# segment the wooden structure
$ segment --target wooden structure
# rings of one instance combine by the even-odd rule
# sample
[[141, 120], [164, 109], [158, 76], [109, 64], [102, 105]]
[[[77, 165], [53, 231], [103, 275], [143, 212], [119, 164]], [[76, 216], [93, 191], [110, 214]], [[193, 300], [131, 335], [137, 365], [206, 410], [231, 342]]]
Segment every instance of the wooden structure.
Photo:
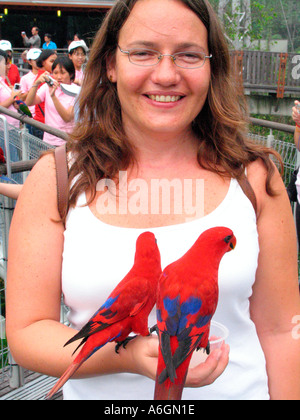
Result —
[[276, 53], [257, 51], [246, 51], [232, 51], [231, 55], [238, 81], [237, 83], [240, 84], [242, 78], [242, 83], [245, 89], [254, 92], [260, 92], [272, 94], [279, 98], [283, 98], [285, 94], [295, 94], [300, 95], [300, 65], [298, 70], [299, 76], [295, 70], [298, 56], [300, 64], [300, 55], [289, 53]]
[[26, 8], [30, 7], [41, 8], [54, 8], [60, 9], [68, 8], [66, 9], [75, 8], [105, 8], [111, 8], [115, 2], [114, 0], [38, 0], [40, 1], [32, 0], [4, 0], [1, 5], [2, 8], [8, 8], [22, 7]]

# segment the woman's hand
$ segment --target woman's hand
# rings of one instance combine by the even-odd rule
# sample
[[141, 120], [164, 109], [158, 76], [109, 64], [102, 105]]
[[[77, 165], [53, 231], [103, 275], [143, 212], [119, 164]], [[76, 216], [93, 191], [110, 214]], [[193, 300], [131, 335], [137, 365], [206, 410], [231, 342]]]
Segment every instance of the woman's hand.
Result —
[[229, 360], [229, 353], [230, 349], [229, 345], [223, 344], [222, 348], [212, 351], [211, 353], [204, 362], [192, 368], [189, 368], [186, 381], [186, 387], [192, 387], [192, 388], [205, 386], [210, 385], [224, 372], [228, 364]]
[[[292, 117], [296, 124], [298, 124], [300, 127], [300, 103], [299, 101], [295, 101], [295, 107], [292, 108]], [[299, 108], [296, 107], [299, 106]]]
[[15, 100], [16, 98], [17, 97], [21, 95], [22, 91], [23, 90], [17, 90], [17, 91], [12, 88], [11, 94], [11, 98]]
[[38, 85], [38, 86], [42, 84], [47, 82], [50, 75], [50, 73], [46, 71], [47, 72], [45, 72], [35, 81], [34, 85]]
[[[126, 347], [126, 350], [120, 349], [121, 356], [124, 356], [124, 351], [128, 354], [124, 357], [128, 357], [128, 365], [130, 373], [137, 373], [155, 380], [156, 376], [157, 363], [158, 359], [158, 337], [154, 335], [146, 337], [137, 336], [134, 340], [130, 341]], [[214, 350], [207, 358], [204, 363], [201, 363], [193, 368], [189, 368], [185, 386], [188, 387], [200, 387], [212, 384], [225, 370], [229, 361], [229, 345], [224, 344], [221, 349]]]
[[49, 91], [51, 98], [54, 98], [55, 97], [55, 93], [57, 89], [60, 85], [57, 81], [54, 80], [54, 84], [51, 86], [49, 86]]

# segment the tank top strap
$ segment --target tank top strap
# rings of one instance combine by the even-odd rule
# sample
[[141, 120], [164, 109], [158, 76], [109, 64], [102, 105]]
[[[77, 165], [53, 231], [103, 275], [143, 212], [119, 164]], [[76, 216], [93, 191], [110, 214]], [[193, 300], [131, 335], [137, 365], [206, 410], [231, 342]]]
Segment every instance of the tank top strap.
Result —
[[256, 215], [257, 213], [257, 202], [255, 193], [245, 173], [237, 180], [241, 188], [244, 193], [248, 198], [252, 204], [252, 205], [254, 209]]

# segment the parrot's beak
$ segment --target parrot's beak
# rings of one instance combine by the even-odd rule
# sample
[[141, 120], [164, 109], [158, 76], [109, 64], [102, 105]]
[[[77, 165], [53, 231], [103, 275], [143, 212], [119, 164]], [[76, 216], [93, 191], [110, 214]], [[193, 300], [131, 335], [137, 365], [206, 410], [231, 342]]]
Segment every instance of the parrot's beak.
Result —
[[227, 237], [223, 240], [228, 244], [229, 244], [230, 250], [234, 250], [236, 246], [236, 239], [234, 235], [231, 235]]
[[234, 250], [236, 246], [237, 240], [236, 242], [236, 238], [234, 235], [231, 240], [229, 245], [231, 250]]

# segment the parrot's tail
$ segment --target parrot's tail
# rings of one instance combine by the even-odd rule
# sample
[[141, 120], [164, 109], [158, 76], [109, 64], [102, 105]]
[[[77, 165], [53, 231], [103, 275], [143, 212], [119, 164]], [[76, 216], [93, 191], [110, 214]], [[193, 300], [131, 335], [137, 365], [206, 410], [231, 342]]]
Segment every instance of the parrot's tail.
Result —
[[167, 382], [161, 384], [157, 381], [156, 380], [155, 387], [154, 396], [154, 400], [167, 400], [172, 401], [181, 400], [183, 391], [184, 383], [171, 383], [169, 379], [165, 381]]
[[81, 350], [77, 356], [67, 369], [63, 374], [51, 391], [47, 394], [46, 399], [50, 399], [54, 394], [58, 392], [61, 388], [74, 374], [86, 360], [90, 358], [94, 353], [102, 347], [109, 342], [114, 341], [117, 337], [116, 330], [120, 336], [120, 327], [116, 324], [115, 329], [111, 328], [108, 328], [83, 339], [82, 341], [75, 351], [76, 352], [79, 347], [84, 344]]
[[85, 358], [80, 361], [76, 363], [76, 358], [73, 363], [70, 365], [57, 382], [51, 390], [45, 397], [47, 400], [52, 398], [63, 386], [74, 374], [85, 361], [87, 359]]
[[175, 365], [176, 373], [172, 377], [169, 375], [164, 363], [163, 358], [160, 351], [159, 351], [157, 372], [155, 385], [154, 396], [154, 400], [181, 400], [183, 390], [191, 357], [192, 356], [188, 356], [178, 367], [176, 363]]

